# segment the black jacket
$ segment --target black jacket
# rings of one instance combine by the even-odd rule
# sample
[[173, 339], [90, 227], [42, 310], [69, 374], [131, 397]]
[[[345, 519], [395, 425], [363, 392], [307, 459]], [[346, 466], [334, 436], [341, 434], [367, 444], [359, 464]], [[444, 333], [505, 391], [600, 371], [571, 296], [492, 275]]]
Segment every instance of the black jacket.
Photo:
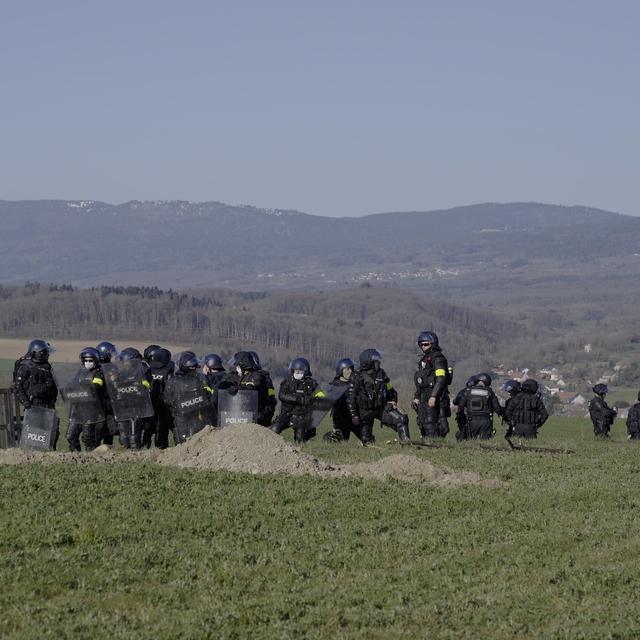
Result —
[[281, 403], [281, 414], [292, 414], [298, 416], [310, 416], [312, 409], [312, 403], [314, 398], [318, 392], [318, 383], [310, 376], [306, 376], [301, 380], [297, 380], [291, 375], [290, 375], [281, 382], [278, 397]]
[[449, 368], [447, 360], [440, 348], [433, 348], [430, 352], [421, 358], [418, 370], [414, 375], [414, 383], [416, 388], [414, 396], [421, 404], [426, 403], [432, 397], [440, 399], [445, 395], [448, 389], [448, 376]]
[[538, 429], [545, 423], [548, 418], [548, 413], [539, 392], [533, 393], [522, 391], [517, 394], [509, 401], [504, 410], [504, 417], [509, 426], [524, 425], [534, 426]]
[[342, 426], [347, 426], [351, 424], [351, 414], [347, 402], [347, 393], [349, 385], [349, 381], [342, 380], [340, 376], [336, 376], [330, 384], [337, 387], [344, 389], [344, 393], [333, 405], [331, 412], [334, 424]]
[[629, 411], [626, 424], [627, 424], [627, 430], [630, 435], [636, 434], [640, 434], [640, 402], [638, 402], [633, 405]]
[[609, 407], [605, 400], [600, 396], [596, 395], [590, 402], [589, 407], [589, 413], [593, 424], [601, 424], [605, 426], [610, 426], [617, 415], [617, 412]]
[[51, 366], [48, 362], [44, 363], [37, 363], [30, 359], [25, 359], [20, 365], [16, 373], [16, 379], [14, 387], [19, 400], [26, 408], [32, 405], [50, 408], [55, 408], [55, 404], [57, 399], [58, 391], [52, 372]]
[[386, 403], [390, 401], [397, 401], [397, 393], [383, 368], [353, 371], [347, 391], [346, 403], [351, 417], [361, 417], [362, 414], [375, 413], [383, 409]]

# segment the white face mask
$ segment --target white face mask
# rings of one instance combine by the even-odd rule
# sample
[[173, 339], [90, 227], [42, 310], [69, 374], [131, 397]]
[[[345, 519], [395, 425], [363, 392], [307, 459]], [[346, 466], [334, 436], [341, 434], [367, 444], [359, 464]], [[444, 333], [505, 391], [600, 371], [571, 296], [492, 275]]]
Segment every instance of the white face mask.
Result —
[[84, 361], [84, 365], [85, 369], [91, 370], [95, 367], [95, 363], [91, 361]]
[[239, 366], [237, 366], [236, 369], [237, 374], [240, 376], [242, 376], [242, 368]]
[[293, 377], [297, 380], [302, 380], [304, 377], [304, 372], [300, 371], [296, 371], [293, 373]]

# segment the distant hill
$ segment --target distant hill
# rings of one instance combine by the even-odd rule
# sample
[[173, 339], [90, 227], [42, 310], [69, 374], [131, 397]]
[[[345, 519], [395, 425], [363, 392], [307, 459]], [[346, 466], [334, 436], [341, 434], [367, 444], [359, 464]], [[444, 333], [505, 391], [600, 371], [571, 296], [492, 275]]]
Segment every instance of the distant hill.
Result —
[[79, 285], [115, 284], [140, 284], [173, 287], [222, 285], [259, 289], [281, 286], [325, 287], [332, 284], [348, 284], [365, 279], [448, 278], [482, 267], [525, 264], [532, 259], [582, 263], [599, 258], [633, 255], [640, 246], [640, 219], [595, 209], [530, 203], [482, 204], [437, 211], [384, 213], [355, 218], [334, 218], [315, 216], [293, 211], [227, 205], [219, 202], [191, 203], [182, 201], [132, 202], [116, 205], [92, 201], [0, 201], [0, 282], [22, 283], [28, 280], [67, 282]]

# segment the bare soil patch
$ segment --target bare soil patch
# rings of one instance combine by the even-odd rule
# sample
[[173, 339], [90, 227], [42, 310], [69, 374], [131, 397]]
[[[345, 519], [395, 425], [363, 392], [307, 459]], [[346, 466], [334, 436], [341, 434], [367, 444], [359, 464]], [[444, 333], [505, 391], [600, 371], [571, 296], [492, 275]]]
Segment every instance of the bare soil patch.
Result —
[[291, 444], [269, 430], [258, 425], [248, 424], [220, 430], [207, 427], [184, 443], [164, 451], [155, 450], [143, 451], [120, 451], [104, 445], [90, 453], [28, 452], [17, 449], [0, 450], [0, 464], [13, 465], [32, 463], [50, 464], [55, 463], [88, 464], [139, 461], [153, 462], [166, 466], [204, 470], [219, 470], [260, 475], [281, 474], [297, 476], [306, 475], [327, 478], [360, 477], [368, 479], [383, 480], [393, 479], [405, 482], [429, 483], [436, 486], [450, 488], [470, 485], [496, 487], [501, 483], [495, 479], [485, 479], [473, 472], [460, 472], [436, 466], [428, 460], [407, 454], [394, 454], [373, 462], [336, 466], [323, 461]]

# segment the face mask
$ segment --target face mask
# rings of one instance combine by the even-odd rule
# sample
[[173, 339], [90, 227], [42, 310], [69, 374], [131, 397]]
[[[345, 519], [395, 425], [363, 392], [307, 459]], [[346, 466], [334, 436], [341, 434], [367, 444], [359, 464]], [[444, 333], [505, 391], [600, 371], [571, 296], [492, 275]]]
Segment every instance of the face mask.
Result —
[[349, 380], [352, 374], [352, 369], [350, 368], [346, 368], [342, 370], [342, 376], [341, 374], [342, 379], [347, 380]]
[[95, 363], [91, 361], [85, 361], [84, 364], [85, 369], [91, 370], [95, 367]]
[[298, 380], [302, 380], [304, 377], [304, 373], [300, 371], [297, 371], [293, 373], [293, 375], [294, 379]]
[[237, 365], [236, 370], [237, 374], [240, 376], [242, 376], [242, 368], [238, 366]]

